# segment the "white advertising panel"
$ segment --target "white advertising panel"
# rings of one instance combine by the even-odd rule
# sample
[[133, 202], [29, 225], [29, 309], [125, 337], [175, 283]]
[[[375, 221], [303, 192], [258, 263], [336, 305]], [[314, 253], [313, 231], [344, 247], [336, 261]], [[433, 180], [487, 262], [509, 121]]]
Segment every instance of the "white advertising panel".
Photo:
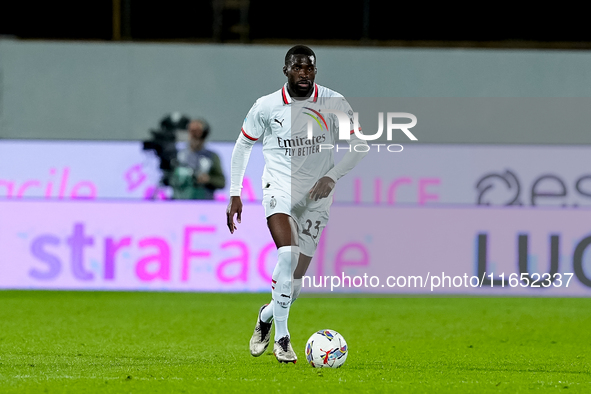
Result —
[[[449, 204], [576, 207], [591, 206], [591, 168], [589, 162], [591, 147], [585, 146], [460, 145], [433, 145], [405, 142], [401, 152], [390, 152], [382, 147], [379, 151], [374, 147], [357, 167], [339, 181], [335, 194], [335, 202], [377, 205], [393, 205], [397, 204], [427, 206]], [[141, 142], [92, 142], [0, 141], [0, 198], [17, 199], [33, 197], [47, 199], [164, 199], [170, 196], [170, 190], [158, 187], [160, 174], [158, 158], [151, 152], [143, 151]], [[248, 201], [259, 201], [262, 196], [260, 180], [264, 164], [260, 142], [253, 149], [244, 181], [243, 198]], [[216, 192], [216, 200], [227, 200], [232, 143], [209, 143], [209, 148], [219, 154], [227, 180], [225, 189]], [[342, 145], [335, 156], [337, 162], [346, 151], [348, 145]]]

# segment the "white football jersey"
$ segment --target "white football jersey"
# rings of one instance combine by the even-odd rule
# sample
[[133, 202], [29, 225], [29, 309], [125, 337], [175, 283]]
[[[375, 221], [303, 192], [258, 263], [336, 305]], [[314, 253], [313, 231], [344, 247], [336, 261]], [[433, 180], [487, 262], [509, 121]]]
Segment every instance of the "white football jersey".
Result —
[[[262, 180], [263, 188], [277, 188], [290, 192], [293, 198], [309, 191], [318, 179], [324, 176], [334, 165], [334, 150], [329, 147], [338, 145], [339, 121], [335, 114], [326, 113], [326, 109], [335, 109], [345, 113], [349, 117], [351, 138], [357, 138], [353, 133], [353, 112], [349, 104], [341, 94], [325, 87], [315, 84], [313, 93], [307, 100], [297, 100], [290, 98], [286, 84], [280, 90], [258, 99], [248, 113], [245, 119], [241, 130], [245, 137], [253, 141], [263, 138], [263, 152], [265, 164]], [[312, 124], [313, 138], [308, 138], [308, 122]]]

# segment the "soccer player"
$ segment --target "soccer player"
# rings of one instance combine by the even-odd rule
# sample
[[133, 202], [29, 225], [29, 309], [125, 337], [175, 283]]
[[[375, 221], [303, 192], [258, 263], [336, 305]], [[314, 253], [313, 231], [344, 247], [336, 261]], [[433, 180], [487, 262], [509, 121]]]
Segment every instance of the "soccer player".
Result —
[[[260, 308], [250, 346], [250, 353], [256, 357], [264, 353], [269, 344], [271, 325], [275, 321], [274, 354], [279, 362], [297, 362], [297, 357], [292, 347], [287, 323], [290, 307], [300, 294], [304, 275], [316, 250], [321, 233], [328, 220], [329, 210], [336, 181], [350, 171], [363, 157], [368, 149], [367, 143], [353, 133], [353, 112], [347, 101], [339, 93], [314, 83], [317, 72], [315, 54], [310, 48], [298, 44], [287, 51], [283, 71], [288, 81], [281, 89], [258, 99], [247, 114], [232, 154], [230, 200], [227, 211], [227, 224], [231, 233], [237, 229], [234, 218], [240, 223], [243, 205], [240, 197], [244, 173], [254, 143], [262, 137], [265, 166], [262, 178], [263, 190], [263, 201], [268, 227], [278, 250], [278, 260], [272, 275], [272, 301]], [[349, 149], [341, 161], [335, 166], [332, 146], [336, 146], [338, 140], [339, 118], [329, 110], [337, 110], [349, 117], [347, 125], [350, 129]]]

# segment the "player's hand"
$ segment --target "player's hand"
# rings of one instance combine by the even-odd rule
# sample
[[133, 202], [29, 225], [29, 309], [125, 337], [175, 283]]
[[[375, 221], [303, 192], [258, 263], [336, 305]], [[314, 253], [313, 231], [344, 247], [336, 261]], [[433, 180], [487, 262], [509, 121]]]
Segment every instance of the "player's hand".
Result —
[[319, 199], [328, 197], [331, 192], [335, 186], [335, 181], [331, 178], [325, 176], [318, 180], [310, 191], [310, 198], [316, 201]]
[[240, 196], [231, 196], [230, 201], [227, 208], [227, 224], [230, 231], [232, 235], [237, 228], [234, 222], [234, 215], [237, 214], [237, 222], [241, 224], [241, 217], [242, 209], [243, 205]]

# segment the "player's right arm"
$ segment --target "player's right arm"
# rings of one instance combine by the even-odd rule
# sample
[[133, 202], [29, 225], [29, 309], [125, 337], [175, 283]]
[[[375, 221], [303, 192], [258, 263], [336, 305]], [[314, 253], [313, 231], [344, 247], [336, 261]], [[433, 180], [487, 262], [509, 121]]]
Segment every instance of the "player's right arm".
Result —
[[259, 137], [263, 134], [265, 127], [264, 117], [258, 100], [253, 106], [245, 119], [232, 153], [231, 166], [231, 172], [230, 201], [227, 208], [227, 224], [230, 232], [233, 233], [237, 228], [234, 222], [234, 215], [236, 215], [238, 223], [241, 223], [242, 202], [240, 197], [244, 175], [253, 146]]

